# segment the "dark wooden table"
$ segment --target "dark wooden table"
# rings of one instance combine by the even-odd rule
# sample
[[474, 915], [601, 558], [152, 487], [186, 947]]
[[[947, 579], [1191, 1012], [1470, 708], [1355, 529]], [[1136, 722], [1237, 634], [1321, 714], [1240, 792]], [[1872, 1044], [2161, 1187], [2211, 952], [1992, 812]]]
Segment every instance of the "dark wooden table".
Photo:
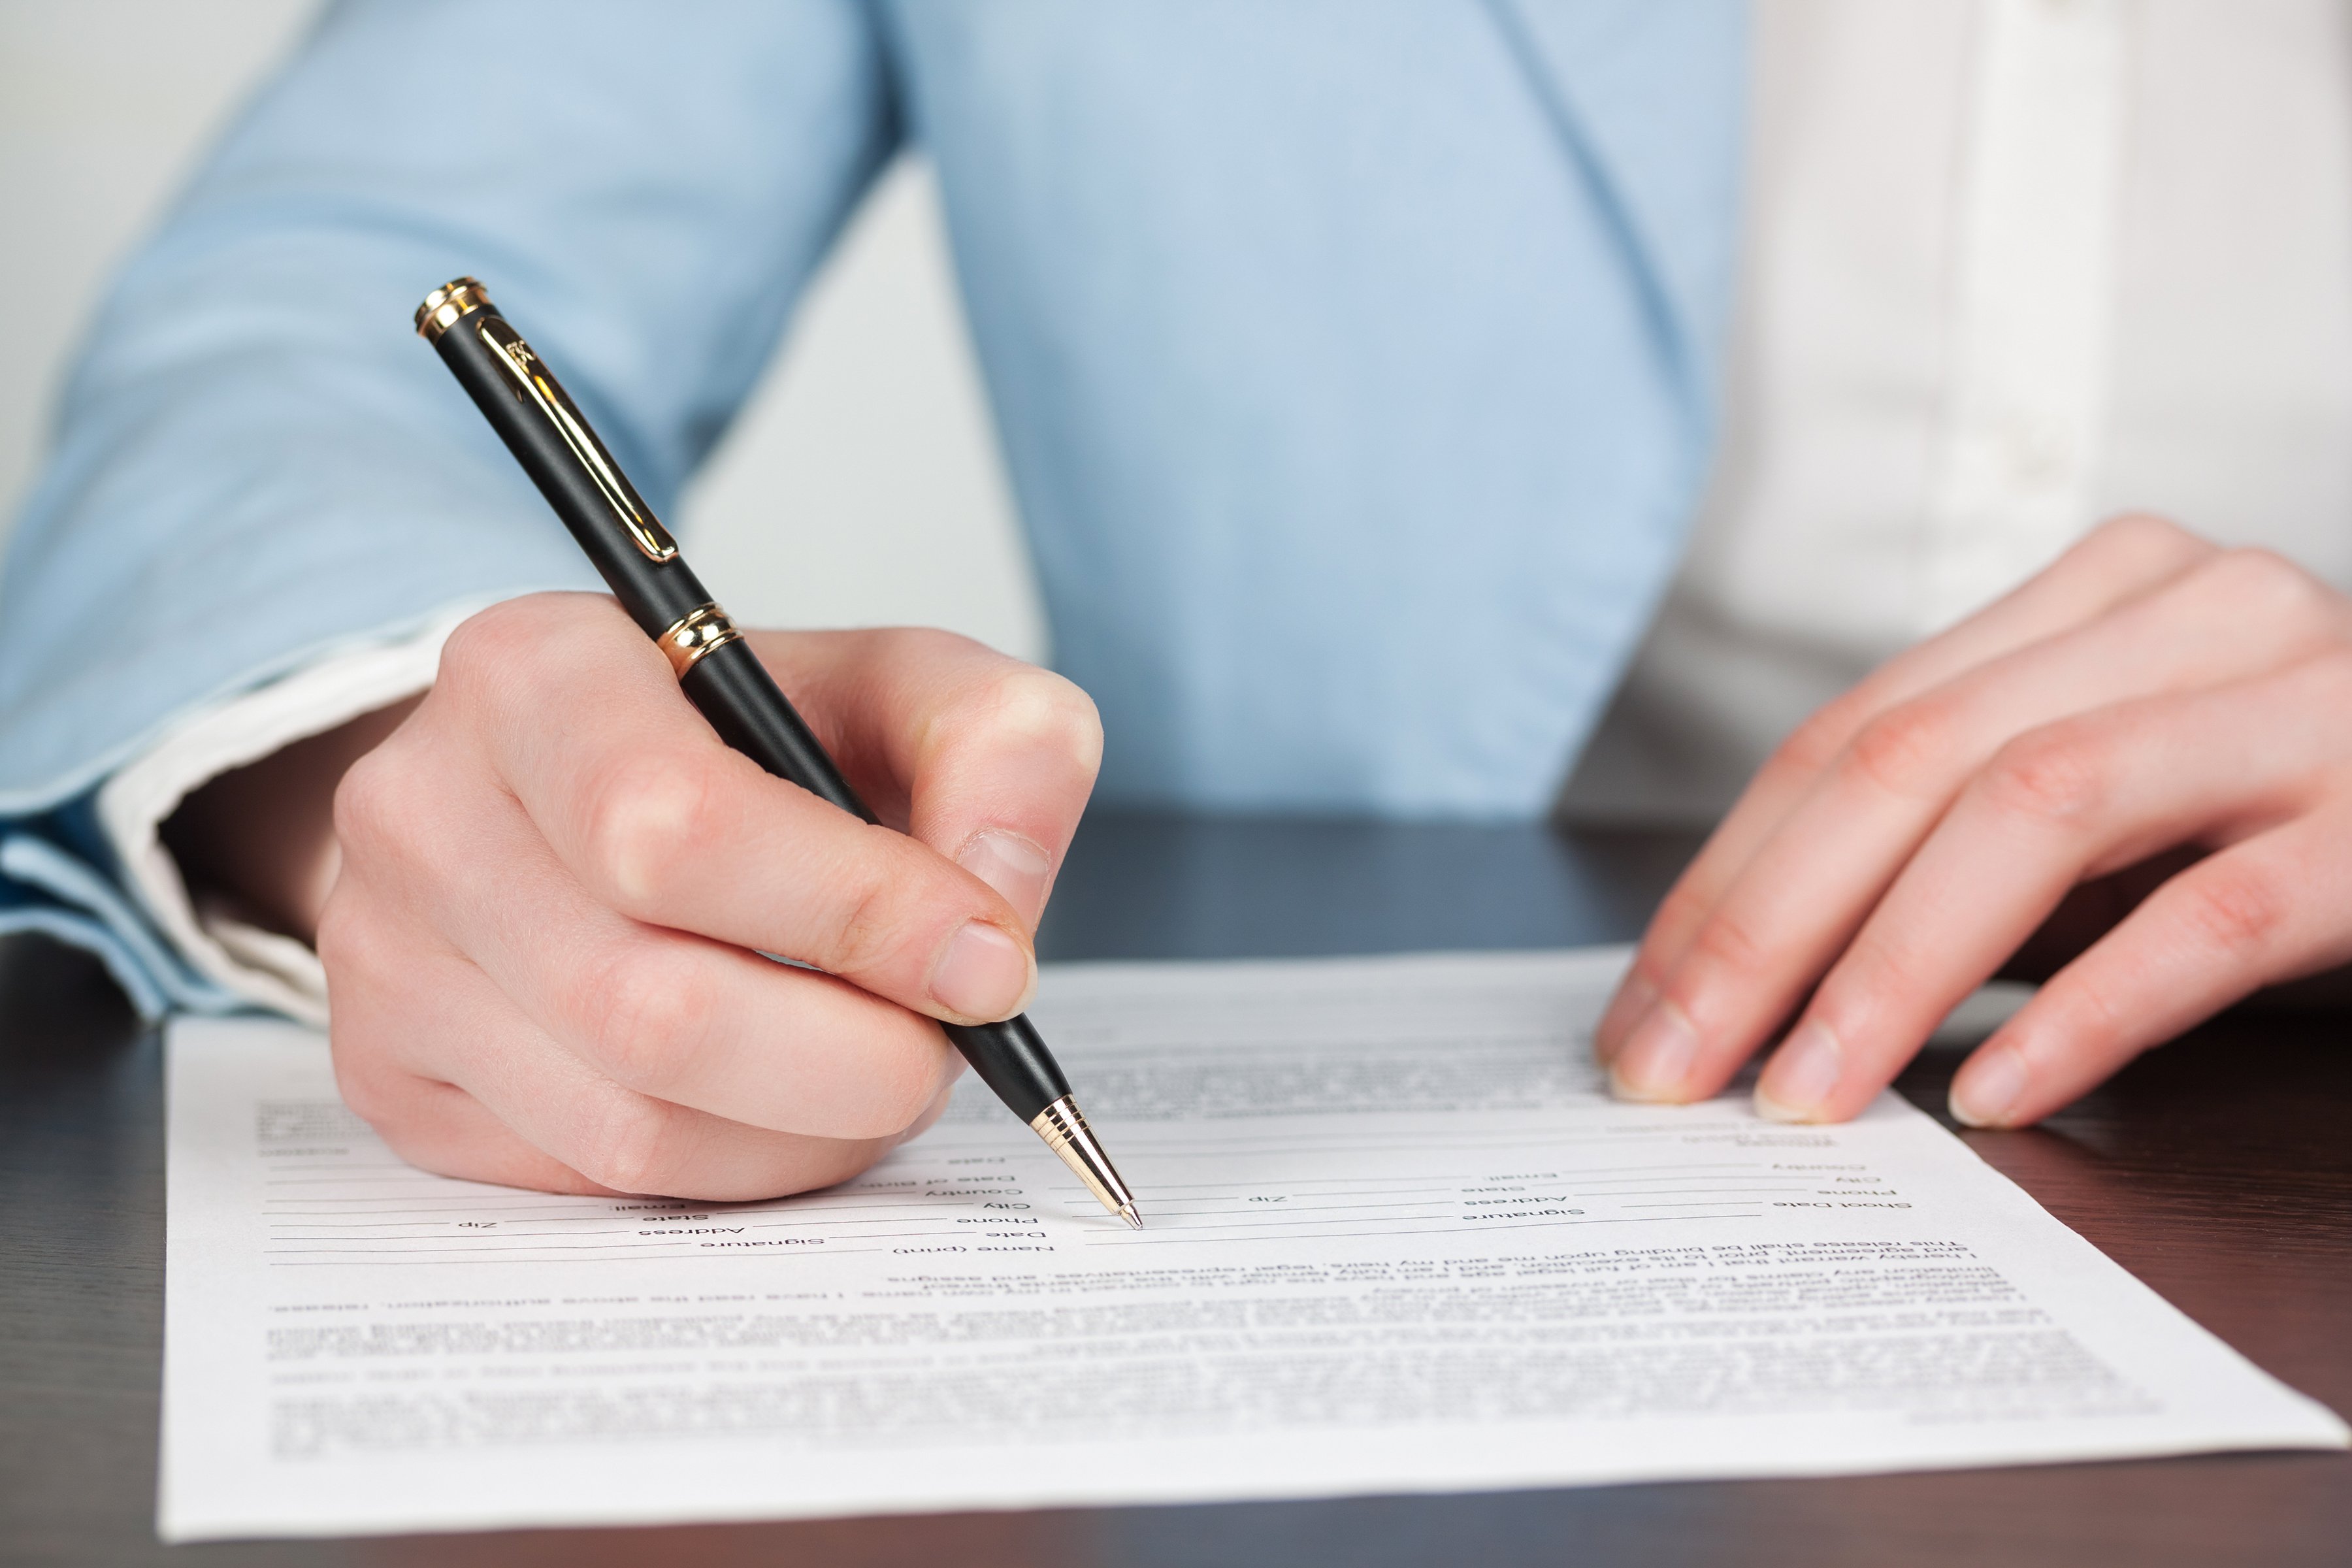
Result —
[[[1829, 1480], [1675, 1484], [1431, 1498], [164, 1548], [153, 1542], [163, 1219], [161, 1055], [93, 967], [55, 946], [0, 943], [0, 1563], [523, 1563], [1093, 1565], [1683, 1563], [2352, 1563], [2352, 1457], [2252, 1456]], [[2342, 1016], [2248, 1013], [2230, 1016], [2148, 1058], [2041, 1131], [1964, 1134], [1977, 1150], [2108, 1254], [2269, 1371], [2341, 1411], [2352, 1410], [2352, 1061]], [[1049, 957], [1226, 956], [1564, 944], [1629, 937], [1691, 847], [1685, 839], [1623, 836], [1555, 838], [1538, 830], [1102, 817], [1086, 828], [1043, 938]], [[1930, 1055], [1904, 1077], [1902, 1091], [1940, 1115], [1954, 1058]]]

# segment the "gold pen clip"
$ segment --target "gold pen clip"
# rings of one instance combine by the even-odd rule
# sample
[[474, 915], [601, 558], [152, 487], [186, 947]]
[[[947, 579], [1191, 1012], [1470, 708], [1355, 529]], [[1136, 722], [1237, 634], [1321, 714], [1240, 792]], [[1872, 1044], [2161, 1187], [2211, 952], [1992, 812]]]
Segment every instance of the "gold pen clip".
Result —
[[477, 324], [478, 335], [512, 382], [516, 398], [535, 405], [552, 424], [595, 481], [614, 515], [646, 558], [657, 563], [671, 561], [678, 552], [674, 540], [635, 491], [565, 393], [523, 339], [500, 316], [487, 311]]

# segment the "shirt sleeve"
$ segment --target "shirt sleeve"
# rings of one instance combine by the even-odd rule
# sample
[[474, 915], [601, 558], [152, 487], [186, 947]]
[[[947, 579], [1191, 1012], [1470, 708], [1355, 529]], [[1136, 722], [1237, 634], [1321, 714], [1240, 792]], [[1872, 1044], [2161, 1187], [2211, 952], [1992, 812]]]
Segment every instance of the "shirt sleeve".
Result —
[[351, 0], [331, 7], [288, 66], [249, 107], [108, 296], [62, 396], [55, 450], [15, 533], [0, 587], [0, 930], [36, 928], [100, 951], [142, 1009], [236, 1006], [259, 998], [226, 973], [160, 865], [149, 817], [204, 780], [191, 774], [341, 721], [329, 669], [415, 685], [417, 649], [436, 647], [455, 610], [538, 589], [594, 585], [576, 550], [409, 325], [423, 293], [459, 273], [478, 276], [551, 358], [654, 507], [665, 510], [748, 394], [805, 280], [900, 136], [887, 37], [856, 0], [712, 0], [656, 9], [616, 0]]
[[467, 602], [450, 606], [418, 630], [334, 653], [274, 681], [181, 715], [149, 746], [109, 776], [96, 792], [96, 822], [132, 901], [195, 973], [228, 995], [317, 1024], [326, 1020], [324, 972], [309, 946], [247, 923], [228, 910], [195, 898], [161, 837], [161, 827], [187, 795], [215, 776], [262, 759], [299, 739], [323, 732], [425, 689], [433, 680], [442, 643], [478, 605]]

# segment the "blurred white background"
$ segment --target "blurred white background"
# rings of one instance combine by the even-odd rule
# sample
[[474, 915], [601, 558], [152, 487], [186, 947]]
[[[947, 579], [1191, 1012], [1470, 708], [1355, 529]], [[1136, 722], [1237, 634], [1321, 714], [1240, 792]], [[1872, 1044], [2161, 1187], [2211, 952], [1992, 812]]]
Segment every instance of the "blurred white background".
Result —
[[[1026, 658], [1045, 656], [1045, 631], [953, 286], [928, 167], [905, 159], [886, 176], [803, 305], [784, 351], [676, 518], [702, 575], [741, 622], [803, 626], [919, 623], [953, 628]], [[111, 267], [150, 229], [178, 184], [253, 85], [290, 48], [316, 8], [315, 0], [0, 0], [0, 295], [17, 303], [7, 354], [0, 357], [0, 539], [14, 521], [47, 441], [50, 399]]]

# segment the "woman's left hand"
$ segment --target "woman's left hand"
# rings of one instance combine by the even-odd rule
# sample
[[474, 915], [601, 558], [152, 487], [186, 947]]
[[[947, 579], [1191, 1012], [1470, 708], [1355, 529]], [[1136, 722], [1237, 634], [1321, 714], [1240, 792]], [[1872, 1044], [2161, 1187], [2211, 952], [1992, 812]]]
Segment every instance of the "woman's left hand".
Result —
[[1961, 625], [1900, 655], [1807, 721], [1769, 762], [1663, 904], [1595, 1037], [1621, 1096], [1682, 1102], [1715, 1095], [1795, 1016], [1757, 1086], [1758, 1110], [1781, 1121], [1843, 1121], [1868, 1106], [1960, 999], [2000, 970], [2078, 888], [2172, 855], [2179, 867], [2063, 967], [1963, 1065], [1951, 1091], [1954, 1116], [1974, 1126], [2022, 1126], [2064, 1105], [2132, 1058], [2261, 987], [2352, 961], [2352, 600], [2272, 553], [2218, 547], [2144, 516], [2108, 522], [2042, 574]]

